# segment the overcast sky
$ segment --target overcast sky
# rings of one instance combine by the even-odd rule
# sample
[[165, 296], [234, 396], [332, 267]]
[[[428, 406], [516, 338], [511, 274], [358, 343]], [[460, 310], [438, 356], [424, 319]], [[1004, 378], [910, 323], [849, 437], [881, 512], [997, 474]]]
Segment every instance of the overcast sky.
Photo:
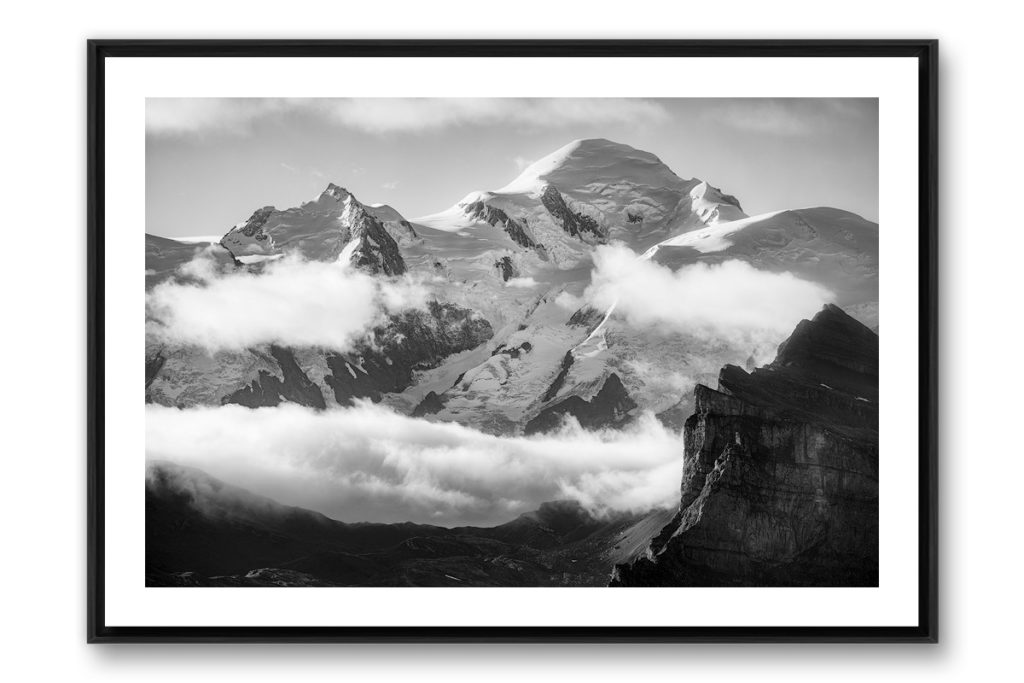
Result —
[[300, 100], [152, 99], [147, 101], [146, 190], [146, 232], [167, 236], [222, 234], [261, 206], [292, 207], [317, 195], [330, 181], [347, 188], [363, 203], [389, 203], [409, 219], [446, 209], [472, 190], [496, 189], [508, 183], [525, 165], [578, 138], [602, 137], [654, 153], [682, 178], [699, 177], [737, 197], [748, 214], [810, 206], [834, 206], [878, 222], [878, 108], [876, 99], [649, 99], [541, 99]]

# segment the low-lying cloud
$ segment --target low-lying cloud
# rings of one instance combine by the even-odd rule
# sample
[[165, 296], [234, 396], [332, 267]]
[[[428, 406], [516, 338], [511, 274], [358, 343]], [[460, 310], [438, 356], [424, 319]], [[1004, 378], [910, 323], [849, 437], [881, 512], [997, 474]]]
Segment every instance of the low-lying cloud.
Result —
[[650, 123], [664, 122], [669, 116], [667, 110], [657, 102], [633, 98], [322, 98], [315, 99], [190, 98], [148, 98], [146, 108], [146, 132], [157, 135], [178, 135], [217, 131], [247, 134], [257, 120], [273, 117], [301, 115], [317, 117], [339, 126], [373, 134], [416, 132], [471, 125], [505, 124], [539, 128], [556, 128], [579, 124]]
[[811, 316], [832, 299], [832, 294], [821, 286], [786, 273], [776, 273], [759, 270], [743, 261], [732, 260], [712, 265], [701, 263], [685, 266], [676, 271], [649, 260], [638, 259], [635, 253], [621, 245], [599, 246], [595, 253], [592, 281], [584, 297], [600, 311], [615, 307], [615, 312], [637, 326], [654, 326], [708, 339], [715, 339], [741, 346], [751, 346], [773, 337], [776, 344], [787, 336], [801, 319]]
[[528, 437], [498, 437], [455, 423], [435, 423], [402, 415], [385, 407], [367, 402], [348, 408], [316, 411], [293, 405], [257, 409], [229, 406], [186, 409], [147, 406], [147, 458], [196, 467], [215, 477], [284, 503], [314, 509], [342, 521], [417, 522], [446, 525], [503, 523], [550, 500], [573, 498], [598, 514], [609, 511], [640, 511], [677, 504], [683, 454], [681, 439], [648, 415], [627, 431], [588, 432], [571, 423], [558, 433]]
[[209, 350], [240, 349], [270, 343], [298, 346], [326, 347], [341, 351], [357, 343], [388, 314], [425, 305], [428, 291], [423, 283], [410, 277], [388, 279], [372, 276], [342, 262], [313, 262], [290, 256], [266, 263], [259, 274], [243, 270], [220, 272], [206, 249], [179, 269], [185, 280], [168, 280], [156, 286], [147, 296], [147, 317], [158, 322], [149, 329], [166, 342], [203, 346]]

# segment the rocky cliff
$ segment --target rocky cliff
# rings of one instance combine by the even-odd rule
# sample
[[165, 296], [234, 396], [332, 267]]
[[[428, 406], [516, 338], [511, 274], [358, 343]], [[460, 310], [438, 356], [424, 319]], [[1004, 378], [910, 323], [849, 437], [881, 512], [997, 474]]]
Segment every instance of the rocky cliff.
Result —
[[646, 553], [629, 563], [615, 567], [612, 586], [874, 586], [878, 584], [878, 336], [835, 306], [828, 305], [811, 320], [803, 320], [779, 350], [775, 361], [750, 373], [734, 365], [722, 368], [717, 391], [699, 384], [695, 391], [695, 413], [686, 421], [684, 432], [686, 453], [679, 512], [651, 543]]

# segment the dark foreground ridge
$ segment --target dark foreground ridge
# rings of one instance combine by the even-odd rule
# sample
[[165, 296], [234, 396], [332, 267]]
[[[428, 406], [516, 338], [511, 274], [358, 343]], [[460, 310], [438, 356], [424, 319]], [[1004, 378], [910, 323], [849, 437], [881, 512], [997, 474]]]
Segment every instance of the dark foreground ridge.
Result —
[[686, 454], [679, 512], [641, 555], [616, 567], [612, 586], [878, 586], [878, 336], [835, 306], [829, 304], [810, 321], [802, 320], [771, 364], [748, 373], [735, 365], [721, 369], [718, 391], [699, 384], [695, 391], [695, 413], [684, 424]]
[[604, 586], [615, 564], [644, 549], [651, 536], [664, 526], [674, 511], [596, 519], [574, 501], [555, 501], [499, 526], [448, 528], [416, 524], [343, 523], [306, 509], [286, 506], [213, 478], [199, 470], [165, 462], [151, 462], [146, 469], [146, 586]]

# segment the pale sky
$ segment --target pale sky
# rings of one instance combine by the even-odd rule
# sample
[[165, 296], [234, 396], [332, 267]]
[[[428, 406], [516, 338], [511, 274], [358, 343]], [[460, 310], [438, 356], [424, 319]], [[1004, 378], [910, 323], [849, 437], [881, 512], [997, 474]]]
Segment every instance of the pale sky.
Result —
[[738, 198], [747, 214], [811, 206], [833, 206], [878, 222], [878, 100], [872, 99], [508, 99], [333, 100], [151, 99], [147, 101], [146, 185], [146, 232], [170, 237], [222, 234], [261, 206], [293, 207], [318, 195], [330, 181], [349, 189], [362, 203], [388, 203], [409, 219], [446, 209], [471, 191], [499, 189], [513, 179], [525, 165], [579, 138], [602, 137], [653, 153], [682, 178], [698, 177]]

